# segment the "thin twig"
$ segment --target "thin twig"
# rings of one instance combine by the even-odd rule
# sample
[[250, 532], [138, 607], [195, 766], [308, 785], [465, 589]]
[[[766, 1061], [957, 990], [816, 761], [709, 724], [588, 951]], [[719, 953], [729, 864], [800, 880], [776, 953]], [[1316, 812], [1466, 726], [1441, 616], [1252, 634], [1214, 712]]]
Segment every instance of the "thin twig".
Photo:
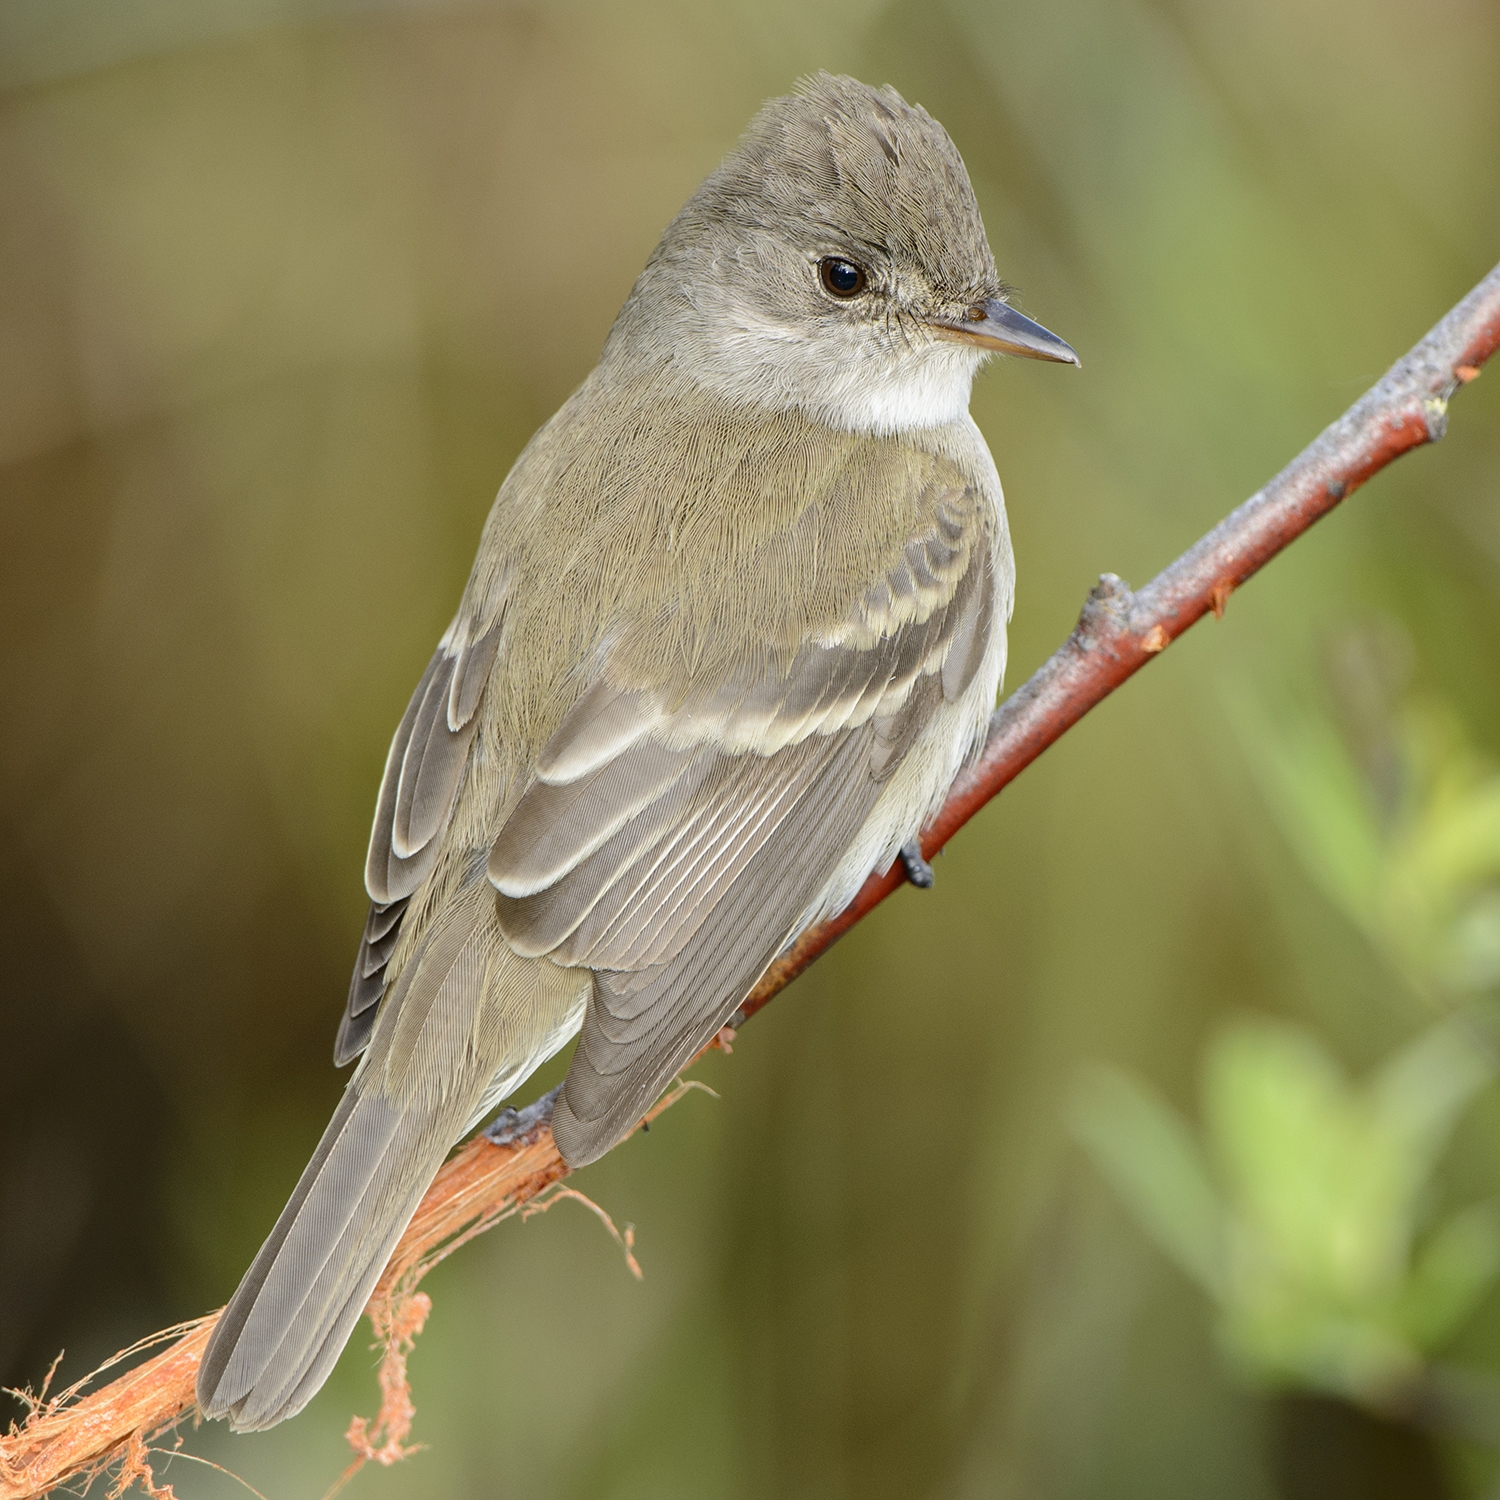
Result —
[[[981, 755], [957, 780], [945, 804], [922, 838], [922, 855], [931, 859], [963, 824], [1087, 712], [1207, 613], [1221, 614], [1228, 596], [1287, 545], [1397, 456], [1444, 435], [1449, 397], [1478, 373], [1500, 343], [1500, 266], [1495, 269], [1369, 392], [1270, 482], [1136, 594], [1112, 574], [1100, 578], [1067, 642], [995, 712]], [[177, 1344], [88, 1397], [42, 1406], [0, 1442], [0, 1500], [27, 1500], [79, 1474], [94, 1473], [191, 1409], [197, 1369], [215, 1314], [196, 1323]], [[377, 1323], [396, 1297], [408, 1297], [431, 1264], [568, 1175], [552, 1141], [550, 1098], [507, 1119], [500, 1143], [478, 1136], [444, 1164], [392, 1258], [370, 1304]], [[889, 872], [871, 876], [847, 911], [807, 932], [769, 969], [733, 1020], [738, 1027], [904, 881], [900, 861]], [[682, 1095], [681, 1086], [655, 1105], [648, 1122]]]
[[[1070, 638], [995, 711], [981, 756], [958, 778], [938, 815], [922, 834], [922, 853], [929, 861], [970, 818], [1075, 723], [1206, 613], [1222, 614], [1229, 595], [1297, 537], [1397, 456], [1444, 435], [1448, 402], [1455, 391], [1475, 378], [1500, 343], [1500, 269], [1499, 265], [1368, 392], [1267, 484], [1136, 594], [1115, 576], [1106, 573], [1091, 592]], [[754, 1013], [904, 881], [899, 861], [888, 873], [872, 875], [846, 911], [804, 934], [771, 968], [743, 1006], [737, 1021]]]

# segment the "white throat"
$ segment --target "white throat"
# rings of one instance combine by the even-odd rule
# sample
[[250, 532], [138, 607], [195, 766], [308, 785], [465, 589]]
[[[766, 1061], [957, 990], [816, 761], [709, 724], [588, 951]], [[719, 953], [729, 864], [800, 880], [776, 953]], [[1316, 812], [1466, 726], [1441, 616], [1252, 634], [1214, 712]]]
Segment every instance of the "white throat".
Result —
[[965, 420], [973, 379], [985, 356], [982, 350], [944, 341], [904, 350], [894, 356], [881, 349], [840, 350], [821, 340], [775, 324], [747, 327], [742, 321], [732, 334], [707, 349], [697, 344], [682, 362], [695, 379], [735, 401], [750, 402], [779, 410], [797, 407], [832, 427], [869, 435], [889, 435]]
[[657, 358], [664, 356], [682, 374], [731, 401], [776, 410], [798, 409], [834, 428], [882, 437], [966, 420], [973, 378], [987, 356], [982, 349], [922, 334], [923, 342], [909, 345], [902, 340], [894, 349], [863, 339], [831, 339], [770, 318], [758, 318], [742, 306], [718, 306], [715, 316], [682, 318], [670, 332], [655, 327], [646, 340]]
[[908, 356], [894, 365], [862, 369], [846, 367], [830, 374], [826, 389], [816, 404], [816, 414], [832, 426], [870, 435], [890, 435], [964, 420], [967, 416], [973, 378], [984, 358], [983, 352], [950, 345], [939, 345]]

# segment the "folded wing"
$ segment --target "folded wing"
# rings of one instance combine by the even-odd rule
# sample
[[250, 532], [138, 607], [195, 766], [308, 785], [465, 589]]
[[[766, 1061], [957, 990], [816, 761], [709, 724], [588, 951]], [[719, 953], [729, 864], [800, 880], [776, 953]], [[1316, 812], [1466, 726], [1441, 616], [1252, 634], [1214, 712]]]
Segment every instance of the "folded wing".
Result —
[[574, 1165], [596, 1158], [633, 1127], [670, 1079], [730, 1017], [770, 962], [804, 923], [898, 767], [940, 704], [961, 697], [983, 661], [993, 625], [994, 578], [984, 511], [972, 491], [933, 497], [929, 528], [911, 540], [838, 626], [803, 646], [788, 663], [747, 648], [745, 671], [717, 685], [646, 689], [603, 676], [577, 704], [539, 757], [537, 777], [512, 811], [489, 855], [501, 929], [517, 953], [595, 970], [593, 993], [553, 1126], [560, 1148]]
[[479, 700], [494, 665], [504, 619], [503, 603], [486, 625], [461, 618], [451, 627], [428, 664], [394, 736], [386, 762], [367, 858], [366, 885], [372, 902], [356, 960], [345, 1010], [335, 1042], [335, 1065], [342, 1066], [356, 1058], [368, 1044], [386, 983], [388, 961], [397, 943], [409, 898], [434, 865], [476, 729]]

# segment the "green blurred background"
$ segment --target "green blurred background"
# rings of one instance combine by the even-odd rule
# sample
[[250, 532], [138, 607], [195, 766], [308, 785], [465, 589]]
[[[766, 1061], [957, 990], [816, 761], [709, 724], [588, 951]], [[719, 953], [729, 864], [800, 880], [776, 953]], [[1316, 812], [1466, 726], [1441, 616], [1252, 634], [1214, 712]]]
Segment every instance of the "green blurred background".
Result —
[[[1005, 479], [1020, 572], [1009, 681], [1019, 683], [1068, 632], [1087, 587], [1106, 568], [1140, 584], [1291, 457], [1500, 258], [1500, 11], [1491, 0], [1012, 0], [558, 4], [375, 0], [3, 0], [0, 25], [0, 985], [0, 1382], [36, 1385], [60, 1348], [64, 1383], [137, 1336], [224, 1300], [282, 1204], [341, 1089], [329, 1056], [361, 922], [363, 851], [387, 740], [460, 591], [491, 496], [528, 435], [585, 375], [660, 229], [765, 98], [820, 66], [895, 86], [945, 122], [968, 161], [1000, 267], [1025, 308], [1080, 349], [1082, 374], [1012, 361], [982, 375], [972, 404]], [[575, 1182], [636, 1233], [644, 1283], [577, 1204], [498, 1228], [428, 1279], [436, 1307], [412, 1359], [420, 1456], [354, 1481], [365, 1496], [1258, 1497], [1288, 1493], [1287, 1448], [1373, 1455], [1412, 1410], [1293, 1352], [1244, 1354], [1244, 1318], [1153, 1184], [1153, 1160], [1193, 1162], [1198, 1118], [1222, 1142], [1232, 1072], [1313, 1079], [1293, 1159], [1360, 1080], [1455, 1013], [1481, 1057], [1500, 858], [1449, 873], [1421, 932], [1460, 918], [1477, 958], [1457, 981], [1370, 891], [1436, 775], [1483, 794], [1500, 748], [1500, 373], [1460, 396], [1448, 441], [1383, 475], [1055, 748], [954, 842], [931, 894], [901, 892], [698, 1072], [722, 1097], [694, 1094]], [[187, 1443], [277, 1500], [321, 1496], [348, 1460], [341, 1432], [378, 1397], [364, 1331], [303, 1417], [262, 1437], [192, 1432]], [[1381, 1211], [1396, 1240], [1500, 1196], [1500, 1100], [1480, 1062], [1443, 1096], [1455, 1129]], [[1484, 1409], [1500, 1376], [1500, 1297], [1490, 1293], [1481, 1224], [1461, 1308], [1411, 1337], [1420, 1369], [1460, 1371]], [[1452, 1494], [1487, 1494], [1495, 1457], [1471, 1434], [1435, 1443]], [[1312, 827], [1330, 775], [1375, 833]], [[244, 1494], [219, 1473], [172, 1463], [178, 1497]], [[1365, 907], [1329, 865], [1366, 870]]]

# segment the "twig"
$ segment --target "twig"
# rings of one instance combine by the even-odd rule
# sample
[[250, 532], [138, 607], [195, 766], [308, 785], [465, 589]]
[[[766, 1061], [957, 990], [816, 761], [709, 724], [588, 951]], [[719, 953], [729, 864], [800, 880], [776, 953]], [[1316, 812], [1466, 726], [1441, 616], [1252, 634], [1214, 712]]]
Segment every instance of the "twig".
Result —
[[[1500, 269], [1499, 265], [1368, 393], [1272, 480], [1142, 590], [1134, 593], [1114, 575], [1104, 575], [1087, 600], [1070, 639], [994, 714], [981, 756], [960, 777], [921, 842], [922, 856], [931, 859], [967, 820], [1093, 707], [1207, 613], [1221, 614], [1231, 592], [1396, 456], [1443, 436], [1449, 397], [1478, 373], [1500, 343]], [[86, 1398], [39, 1408], [0, 1442], [0, 1500], [27, 1500], [76, 1475], [97, 1472], [191, 1409], [197, 1368], [215, 1314], [195, 1323], [176, 1345]], [[499, 1142], [477, 1137], [443, 1165], [371, 1299], [376, 1326], [438, 1260], [568, 1175], [552, 1141], [550, 1098], [504, 1119]], [[768, 970], [731, 1023], [738, 1027], [905, 880], [899, 860], [890, 872], [871, 876], [847, 911], [807, 932]], [[681, 1086], [654, 1106], [648, 1121], [681, 1097]]]
[[[1267, 484], [1135, 595], [1121, 580], [1107, 573], [1092, 590], [1070, 638], [995, 712], [979, 760], [959, 776], [937, 818], [922, 832], [922, 853], [929, 861], [972, 816], [1083, 716], [1210, 610], [1221, 615], [1230, 594], [1274, 556], [1393, 459], [1444, 434], [1447, 402], [1456, 390], [1475, 378], [1500, 343], [1500, 271], [1499, 265], [1368, 392]], [[741, 1018], [756, 1011], [904, 881], [899, 862], [885, 875], [873, 874], [845, 912], [804, 934], [770, 969], [742, 1008]]]

